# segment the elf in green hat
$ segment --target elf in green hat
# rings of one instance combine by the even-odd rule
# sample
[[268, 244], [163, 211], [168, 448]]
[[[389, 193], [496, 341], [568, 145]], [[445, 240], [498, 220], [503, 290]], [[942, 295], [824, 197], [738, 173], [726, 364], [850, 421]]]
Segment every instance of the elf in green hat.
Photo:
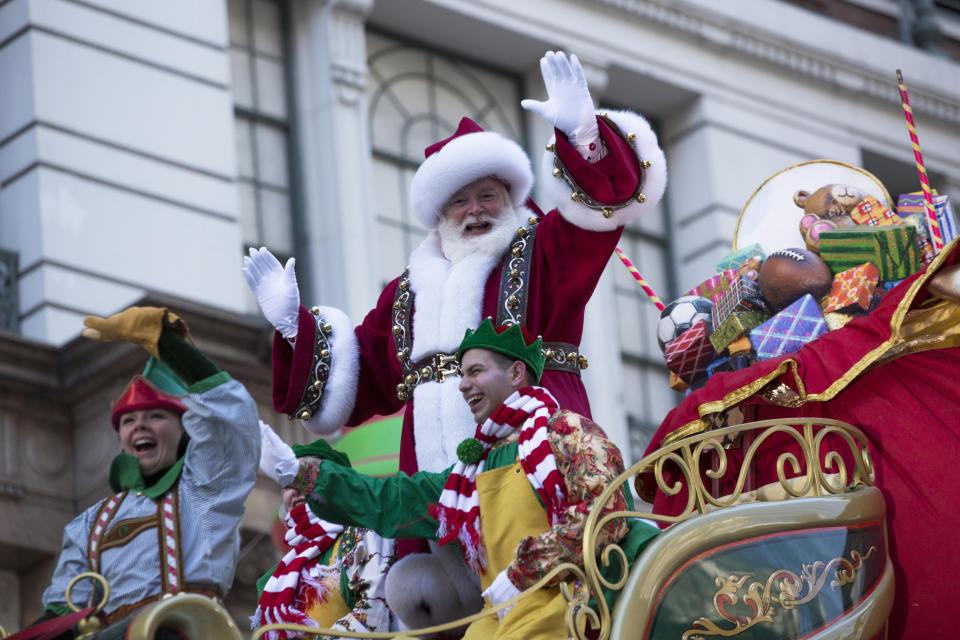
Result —
[[[287, 527], [285, 542], [290, 548], [277, 565], [258, 580], [258, 607], [251, 619], [252, 630], [268, 624], [287, 623], [358, 632], [385, 632], [390, 630], [390, 614], [384, 597], [384, 576], [395, 559], [395, 545], [393, 539], [386, 539], [365, 528], [347, 527], [320, 519], [307, 505], [308, 496], [296, 484], [284, 486], [281, 482], [282, 491], [280, 514]], [[351, 466], [347, 455], [332, 448], [326, 441], [319, 439], [308, 445], [294, 444], [291, 448], [268, 425], [261, 421], [261, 471], [279, 483], [281, 476], [294, 477], [301, 462], [318, 466], [323, 460], [347, 468]], [[300, 637], [285, 631], [269, 631], [264, 635], [267, 640]]]
[[[239, 525], [244, 512], [244, 503], [255, 482], [260, 445], [256, 404], [244, 387], [204, 356], [193, 344], [185, 322], [164, 308], [133, 307], [107, 318], [87, 317], [84, 336], [104, 341], [124, 340], [140, 344], [151, 356], [142, 374], [134, 377], [114, 405], [110, 416], [122, 450], [110, 467], [110, 485], [114, 494], [86, 510], [66, 525], [60, 557], [50, 585], [43, 594], [46, 620], [67, 614], [65, 591], [71, 579], [82, 572], [95, 571], [105, 576], [111, 590], [104, 611], [109, 622], [120, 620], [166, 594], [194, 592], [222, 599], [232, 584], [239, 547]], [[74, 603], [87, 603], [92, 595], [93, 584], [88, 580], [77, 582], [70, 595]]]
[[[623, 470], [621, 453], [598, 426], [583, 416], [559, 408], [553, 396], [538, 384], [544, 363], [540, 340], [534, 340], [517, 325], [495, 328], [488, 318], [474, 331], [468, 330], [457, 352], [462, 371], [459, 388], [477, 423], [475, 437], [464, 440], [457, 449], [459, 461], [443, 472], [369, 478], [326, 460], [312, 463], [300, 458], [297, 468], [277, 466], [278, 474], [310, 496], [309, 505], [320, 518], [370, 528], [384, 536], [433, 538], [442, 545], [457, 540], [467, 562], [479, 578], [488, 608], [505, 604], [563, 562], [583, 566], [582, 549], [585, 522], [599, 495]], [[557, 585], [565, 576], [557, 576], [549, 586], [468, 626], [465, 639], [512, 638], [534, 639], [564, 637], [566, 604]], [[607, 523], [598, 539], [598, 548], [617, 541], [632, 559], [658, 530], [644, 523], [619, 519]], [[399, 563], [387, 577], [387, 602], [394, 614], [409, 625], [408, 613], [418, 609], [420, 594], [409, 588], [411, 577]], [[605, 513], [628, 509], [627, 495], [618, 492], [602, 508]]]

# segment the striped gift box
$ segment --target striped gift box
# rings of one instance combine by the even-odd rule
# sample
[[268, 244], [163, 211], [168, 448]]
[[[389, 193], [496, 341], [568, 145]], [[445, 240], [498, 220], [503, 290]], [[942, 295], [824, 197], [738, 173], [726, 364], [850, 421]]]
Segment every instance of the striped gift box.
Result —
[[715, 303], [729, 288], [730, 283], [736, 276], [735, 270], [726, 270], [709, 278], [696, 287], [690, 290], [686, 295], [692, 295], [706, 298]]
[[880, 273], [879, 280], [883, 281], [900, 279], [910, 276], [924, 266], [918, 247], [916, 230], [910, 225], [867, 227], [858, 227], [823, 231], [820, 236], [820, 256], [828, 266], [834, 275], [868, 262], [874, 263]]
[[947, 195], [933, 196], [935, 211], [945, 244], [951, 242], [958, 234], [958, 225], [954, 211]]
[[707, 336], [708, 326], [705, 320], [699, 320], [689, 329], [665, 346], [664, 353], [667, 368], [676, 374], [687, 383], [691, 383], [696, 375], [700, 373], [705, 373], [707, 365], [718, 357]]

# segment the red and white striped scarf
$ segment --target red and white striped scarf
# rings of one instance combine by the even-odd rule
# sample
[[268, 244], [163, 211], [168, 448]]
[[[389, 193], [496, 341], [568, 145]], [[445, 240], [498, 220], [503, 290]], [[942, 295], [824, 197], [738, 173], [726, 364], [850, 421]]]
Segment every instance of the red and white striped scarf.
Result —
[[[288, 623], [318, 626], [303, 610], [305, 600], [302, 589], [313, 589], [319, 602], [325, 601], [327, 588], [321, 580], [329, 568], [318, 565], [319, 559], [332, 544], [343, 530], [343, 526], [328, 522], [317, 517], [305, 502], [290, 510], [285, 519], [288, 529], [285, 535], [285, 541], [291, 548], [283, 557], [264, 587], [255, 613], [251, 620], [253, 630], [267, 624]], [[276, 640], [299, 637], [298, 633], [276, 630], [265, 634], [266, 640]]]
[[483, 450], [479, 462], [468, 465], [461, 461], [457, 462], [446, 482], [438, 504], [431, 507], [431, 515], [439, 521], [438, 538], [441, 545], [457, 538], [462, 544], [468, 565], [479, 574], [486, 571], [486, 560], [481, 541], [478, 494], [476, 488], [476, 477], [483, 472], [487, 456], [493, 444], [519, 428], [518, 453], [521, 465], [528, 479], [546, 507], [551, 525], [559, 524], [568, 503], [566, 486], [559, 472], [548, 438], [548, 419], [558, 408], [557, 402], [547, 390], [541, 387], [524, 387], [515, 392], [500, 405], [483, 424], [478, 424], [475, 437], [482, 444]]

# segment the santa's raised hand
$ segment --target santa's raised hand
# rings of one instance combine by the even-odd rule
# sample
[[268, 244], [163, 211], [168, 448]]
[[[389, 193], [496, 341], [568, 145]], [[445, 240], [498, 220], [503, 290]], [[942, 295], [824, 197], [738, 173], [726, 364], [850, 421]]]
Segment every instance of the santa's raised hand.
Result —
[[569, 58], [562, 52], [549, 51], [540, 59], [540, 67], [548, 99], [544, 101], [525, 99], [520, 102], [522, 107], [537, 114], [552, 125], [566, 134], [570, 142], [575, 145], [587, 143], [596, 139], [599, 135], [594, 106], [581, 65], [576, 55], [572, 54]]
[[291, 258], [283, 265], [265, 248], [256, 249], [251, 248], [248, 255], [243, 258], [242, 274], [254, 294], [265, 317], [281, 335], [288, 339], [296, 338], [297, 333], [300, 298], [295, 272], [295, 258]]

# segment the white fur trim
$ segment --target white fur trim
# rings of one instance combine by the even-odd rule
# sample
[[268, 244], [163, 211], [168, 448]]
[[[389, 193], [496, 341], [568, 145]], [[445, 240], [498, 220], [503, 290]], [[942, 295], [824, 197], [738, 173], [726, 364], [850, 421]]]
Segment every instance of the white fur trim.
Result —
[[443, 206], [456, 191], [476, 180], [488, 176], [495, 176], [508, 184], [511, 201], [516, 208], [526, 201], [533, 183], [533, 173], [529, 158], [519, 145], [496, 132], [484, 131], [464, 135], [452, 140], [422, 163], [415, 174], [410, 186], [410, 209], [425, 228], [432, 230], [436, 228]]
[[330, 373], [323, 394], [320, 410], [311, 419], [301, 422], [306, 429], [316, 435], [329, 435], [343, 427], [353, 410], [355, 404], [359, 372], [359, 352], [353, 326], [346, 314], [336, 308], [328, 307], [320, 307], [319, 315], [333, 326], [332, 337], [330, 341], [331, 361]]
[[[651, 161], [651, 166], [645, 170], [641, 192], [647, 197], [644, 203], [633, 201], [618, 209], [614, 207], [614, 215], [608, 219], [603, 217], [601, 212], [587, 207], [570, 199], [571, 189], [563, 178], [553, 176], [554, 162], [554, 152], [545, 151], [541, 168], [541, 178], [548, 208], [556, 207], [567, 220], [584, 229], [595, 231], [609, 231], [622, 226], [657, 206], [665, 190], [667, 179], [667, 170], [665, 157], [655, 134], [645, 119], [636, 113], [625, 111], [606, 111], [608, 116], [624, 134], [636, 133], [635, 148], [640, 159]], [[555, 137], [551, 137], [551, 143], [555, 143]]]
[[[442, 254], [438, 234], [434, 231], [412, 253], [410, 259], [410, 284], [415, 295], [411, 359], [415, 361], [438, 352], [451, 353], [457, 349], [467, 329], [476, 329], [482, 319], [483, 296], [487, 279], [503, 257], [472, 255], [452, 264]], [[444, 470], [456, 460], [456, 448], [462, 440], [474, 436], [476, 423], [459, 390], [459, 378], [450, 378], [444, 383], [431, 382], [419, 385], [414, 389], [414, 428], [415, 452], [419, 469], [436, 472]], [[515, 212], [518, 226], [525, 225], [532, 212], [521, 205]]]
[[[432, 553], [411, 554], [397, 561], [389, 570], [385, 579], [385, 597], [388, 608], [407, 628], [416, 629], [452, 621], [478, 612], [482, 606], [479, 585], [461, 558], [453, 558], [436, 550]], [[454, 575], [460, 570], [451, 564], [451, 559], [471, 575], [462, 578]], [[449, 549], [460, 556], [458, 545], [451, 544], [439, 549]]]

